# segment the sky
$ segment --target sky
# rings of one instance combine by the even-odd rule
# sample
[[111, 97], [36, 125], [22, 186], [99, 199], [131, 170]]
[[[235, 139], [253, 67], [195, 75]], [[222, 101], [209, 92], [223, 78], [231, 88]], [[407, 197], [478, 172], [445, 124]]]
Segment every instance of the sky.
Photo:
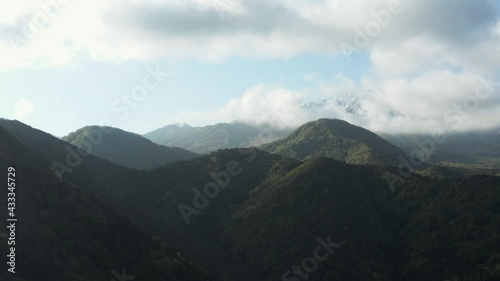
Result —
[[377, 132], [414, 133], [500, 128], [500, 1], [494, 0], [349, 0], [140, 0], [26, 0], [9, 3], [0, 9], [0, 117], [18, 120], [57, 136], [63, 136], [86, 125], [109, 125], [142, 134], [172, 123], [186, 123], [197, 126], [237, 120], [254, 124], [271, 123], [279, 127], [293, 127], [318, 118], [340, 118]]

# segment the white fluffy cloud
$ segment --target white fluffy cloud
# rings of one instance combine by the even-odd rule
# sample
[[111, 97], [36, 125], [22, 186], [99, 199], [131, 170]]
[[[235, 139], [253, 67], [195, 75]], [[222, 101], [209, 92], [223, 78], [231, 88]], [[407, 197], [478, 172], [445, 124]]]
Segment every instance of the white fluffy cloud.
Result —
[[477, 129], [489, 129], [499, 126], [500, 114], [500, 82], [472, 73], [466, 72], [454, 73], [450, 71], [432, 71], [410, 79], [396, 78], [373, 82], [366, 80], [362, 82], [373, 86], [375, 90], [369, 98], [361, 101], [362, 107], [366, 113], [365, 118], [361, 122], [366, 126], [376, 131], [399, 132], [430, 132], [436, 129], [447, 131], [463, 131]]
[[239, 98], [231, 100], [224, 108], [214, 111], [183, 112], [177, 116], [176, 121], [201, 124], [238, 120], [256, 124], [271, 123], [280, 127], [296, 127], [306, 122], [320, 118], [340, 118], [378, 132], [403, 132], [407, 133], [422, 132], [428, 133], [435, 130], [450, 131], [462, 131], [478, 129], [491, 129], [499, 126], [500, 114], [500, 82], [468, 72], [455, 73], [448, 71], [434, 71], [409, 79], [399, 78], [373, 81], [366, 78], [358, 85], [348, 78], [339, 75], [335, 83], [323, 84], [307, 91], [295, 91], [274, 85], [258, 85], [249, 89]]
[[233, 120], [239, 120], [244, 122], [261, 124], [266, 123], [271, 123], [276, 126], [281, 127], [285, 127], [296, 126], [305, 120], [307, 120], [307, 116], [302, 112], [298, 106], [302, 101], [303, 97], [303, 93], [282, 88], [275, 85], [267, 85], [261, 84], [249, 89], [239, 98], [230, 100], [225, 107], [219, 110], [212, 112], [207, 111], [183, 112], [176, 117], [176, 121], [188, 123], [210, 123], [225, 122]]
[[[207, 60], [222, 60], [231, 56], [262, 57], [288, 57], [303, 53], [342, 54], [341, 43], [355, 45], [357, 33], [379, 24], [380, 30], [376, 36], [370, 36], [368, 44], [362, 49], [372, 54], [376, 69], [392, 72], [385, 68], [386, 59], [397, 60], [403, 72], [417, 70], [416, 60], [412, 55], [416, 51], [417, 57], [426, 57], [425, 63], [435, 58], [439, 61], [428, 66], [446, 63], [457, 65], [463, 63], [468, 66], [467, 56], [478, 50], [494, 54], [499, 48], [498, 38], [492, 35], [498, 34], [498, 16], [492, 2], [487, 0], [445, 1], [424, 0], [420, 1], [402, 0], [358, 0], [292, 1], [264, 0], [243, 1], [239, 0], [191, 0], [187, 1], [169, 0], [89, 0], [85, 1], [65, 0], [30, 0], [12, 4], [0, 12], [0, 32], [5, 35], [0, 40], [0, 71], [16, 68], [58, 66], [70, 63], [81, 58], [100, 60], [121, 60], [134, 59], [149, 60], [165, 57], [195, 57]], [[490, 68], [497, 65], [496, 59], [489, 63], [483, 59], [482, 68]], [[444, 51], [447, 55], [447, 59], [439, 58]], [[396, 13], [392, 13], [391, 7], [398, 7]], [[405, 51], [400, 54], [394, 54], [400, 49]]]
[[[444, 119], [459, 120], [450, 116], [443, 116], [443, 112], [470, 98], [482, 77], [497, 72], [500, 61], [500, 30], [499, 4], [489, 0], [439, 1], [431, 0], [325, 0], [321, 1], [239, 0], [99, 0], [76, 1], [47, 0], [32, 0], [13, 3], [0, 12], [0, 33], [5, 34], [0, 39], [0, 71], [38, 67], [56, 67], [71, 64], [78, 60], [119, 61], [134, 59], [146, 61], [164, 58], [196, 58], [209, 61], [220, 61], [233, 56], [256, 58], [286, 58], [306, 53], [325, 55], [343, 56], [346, 44], [370, 55], [371, 64], [362, 82], [357, 84], [347, 78], [318, 82], [319, 78], [309, 75], [305, 77], [313, 86], [306, 92], [297, 92], [274, 85], [259, 85], [249, 89], [239, 98], [230, 101], [224, 108], [209, 114], [213, 120], [227, 121], [234, 119], [256, 122], [278, 119], [282, 124], [293, 126], [317, 117], [336, 117], [348, 119], [378, 131], [388, 130], [419, 131], [433, 127], [453, 128]], [[479, 108], [462, 119], [456, 129], [500, 126], [498, 92], [493, 92], [488, 100], [481, 100]], [[321, 106], [301, 108], [302, 104], [314, 100], [334, 100], [348, 91], [356, 92], [361, 113], [354, 116], [331, 102], [320, 102]], [[188, 122], [199, 119], [202, 114], [207, 122], [205, 112], [186, 112], [179, 113], [178, 120]]]
[[36, 113], [35, 112], [35, 106], [34, 102], [25, 98], [20, 98], [17, 102], [14, 109], [14, 118], [18, 120], [25, 120], [28, 115]]

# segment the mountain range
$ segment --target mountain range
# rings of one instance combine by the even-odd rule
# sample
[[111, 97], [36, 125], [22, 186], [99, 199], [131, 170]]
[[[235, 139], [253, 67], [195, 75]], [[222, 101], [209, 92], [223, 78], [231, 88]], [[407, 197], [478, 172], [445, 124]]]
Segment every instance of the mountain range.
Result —
[[[411, 155], [433, 165], [433, 169], [444, 169], [462, 174], [490, 174], [495, 175], [500, 173], [500, 154], [498, 146], [500, 135], [496, 130], [446, 134], [444, 143], [438, 142], [434, 136], [429, 134], [390, 134], [384, 133], [377, 135], [365, 129], [340, 120], [330, 119], [321, 119], [303, 125], [295, 129], [278, 129], [271, 126], [262, 126], [247, 124], [241, 122], [223, 123], [202, 127], [192, 127], [187, 124], [171, 124], [142, 136], [161, 145], [175, 146], [199, 153], [205, 154], [221, 149], [256, 146], [267, 151], [302, 160], [310, 156], [323, 156], [355, 164], [377, 164], [397, 166], [401, 164], [403, 157], [407, 162]], [[335, 102], [339, 104], [345, 104], [346, 109], [352, 107], [352, 97], [348, 96]], [[418, 169], [428, 169], [429, 165], [419, 165]], [[345, 137], [344, 133], [353, 133]]]
[[252, 125], [240, 122], [234, 122], [230, 123], [222, 123], [201, 127], [192, 127], [188, 125], [169, 125], [146, 134], [143, 136], [155, 142], [163, 145], [180, 147], [198, 153], [202, 153], [206, 154], [219, 149], [252, 146], [258, 145], [282, 138], [290, 133], [291, 129], [279, 129], [266, 125]]
[[[13, 237], [3, 229], [0, 232], [0, 252], [14, 254], [18, 278], [11, 279], [10, 273], [2, 273], [2, 280], [112, 280], [116, 277], [134, 278], [138, 276], [150, 280], [219, 280], [214, 277], [182, 256], [175, 247], [145, 232], [141, 226], [119, 213], [107, 203], [85, 189], [69, 181], [59, 181], [57, 176], [43, 163], [43, 159], [30, 151], [14, 136], [0, 125], [0, 166], [3, 171], [13, 171], [16, 180], [16, 186], [11, 188], [17, 200], [14, 210], [17, 220], [15, 227], [15, 243], [8, 243], [16, 248], [8, 247], [6, 237]], [[1, 208], [7, 211], [7, 200], [2, 200]], [[2, 212], [1, 218], [5, 222], [8, 218], [6, 212]]]
[[500, 131], [496, 130], [480, 130], [471, 132], [455, 133], [449, 133], [438, 137], [428, 134], [398, 134], [394, 135], [383, 134], [382, 136], [390, 142], [403, 149], [409, 154], [416, 154], [427, 162], [470, 174], [479, 173], [496, 174], [500, 174]]
[[[398, 166], [403, 164], [426, 175], [457, 175], [488, 174], [495, 175], [500, 173], [500, 154], [498, 146], [498, 133], [494, 131], [480, 131], [464, 133], [449, 133], [442, 142], [431, 135], [418, 134], [383, 134], [379, 136], [363, 128], [335, 119], [321, 119], [304, 124], [295, 130], [274, 128], [270, 126], [245, 124], [240, 122], [224, 123], [202, 127], [192, 127], [187, 124], [175, 124], [169, 125], [142, 136], [115, 128], [94, 126], [85, 127], [69, 134], [61, 139], [93, 155], [117, 164], [137, 169], [149, 169], [177, 161], [192, 159], [201, 154], [205, 154], [221, 149], [240, 147], [258, 147], [269, 152], [301, 160], [317, 156], [327, 157], [352, 164]], [[414, 162], [413, 158], [426, 162], [418, 165], [407, 165], [408, 162]], [[97, 140], [100, 145], [94, 145]]]
[[[112, 269], [119, 271], [124, 267], [139, 280], [325, 280], [436, 280], [500, 280], [500, 177], [488, 175], [430, 177], [401, 169], [392, 157], [409, 156], [406, 152], [366, 130], [343, 121], [322, 119], [304, 125], [286, 138], [260, 147], [221, 149], [193, 159], [170, 163], [145, 171], [122, 166], [88, 153], [78, 152], [78, 147], [17, 121], [0, 120], [0, 159], [3, 166], [15, 165], [18, 171], [20, 196], [26, 200], [18, 207], [25, 212], [21, 216], [29, 227], [18, 230], [26, 246], [22, 256], [33, 256], [20, 266], [30, 266], [45, 257], [50, 267], [36, 267], [19, 277], [27, 280], [112, 279]], [[130, 153], [139, 153], [136, 146], [130, 145]], [[388, 174], [398, 177], [397, 181], [388, 180]], [[163, 252], [157, 250], [160, 244], [165, 245]]]

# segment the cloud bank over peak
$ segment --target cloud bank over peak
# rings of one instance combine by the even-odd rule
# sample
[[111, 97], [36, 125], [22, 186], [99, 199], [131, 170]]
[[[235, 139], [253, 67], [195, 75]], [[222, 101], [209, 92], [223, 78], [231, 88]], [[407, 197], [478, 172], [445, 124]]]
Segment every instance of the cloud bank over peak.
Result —
[[[193, 123], [239, 120], [258, 123], [272, 122], [279, 126], [296, 126], [310, 120], [323, 117], [342, 118], [377, 131], [421, 132], [439, 128], [446, 130], [464, 130], [500, 126], [500, 107], [498, 85], [493, 80], [488, 87], [481, 82], [500, 75], [500, 3], [489, 0], [419, 0], [331, 0], [315, 1], [291, 0], [287, 1], [269, 0], [90, 0], [86, 1], [62, 0], [30, 0], [11, 4], [0, 12], [0, 62], [0, 71], [67, 67], [83, 61], [118, 63], [129, 61], [151, 62], [158, 60], [193, 60], [211, 63], [222, 63], [235, 57], [251, 60], [269, 60], [286, 59], [310, 55], [351, 61], [352, 56], [363, 55], [368, 58], [367, 65], [359, 66], [360, 80], [337, 73], [315, 75], [315, 69], [303, 75], [310, 88], [288, 88], [271, 82], [255, 85], [231, 100], [221, 109], [213, 111], [182, 111], [177, 116], [175, 121]], [[356, 93], [356, 114], [337, 101], [347, 93]], [[482, 86], [488, 89], [488, 95], [477, 95], [477, 88]], [[309, 103], [315, 106], [300, 106]]]
[[236, 120], [254, 124], [263, 124], [270, 123], [278, 127], [294, 128], [306, 122], [322, 118], [339, 118], [378, 132], [407, 133], [456, 132], [483, 129], [493, 129], [499, 127], [500, 113], [500, 81], [466, 72], [457, 74], [449, 71], [435, 71], [410, 79], [388, 79], [381, 82], [364, 79], [358, 84], [346, 77], [338, 76], [335, 83], [319, 84], [314, 88], [302, 91], [291, 90], [277, 85], [258, 85], [249, 89], [240, 97], [229, 101], [224, 108], [214, 111], [199, 111], [183, 112], [176, 116], [176, 121], [194, 124], [206, 124]]

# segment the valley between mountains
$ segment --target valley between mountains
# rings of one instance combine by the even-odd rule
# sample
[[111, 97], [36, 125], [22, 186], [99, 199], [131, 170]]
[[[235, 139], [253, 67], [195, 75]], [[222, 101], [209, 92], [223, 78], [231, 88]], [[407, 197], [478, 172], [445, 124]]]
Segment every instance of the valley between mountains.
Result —
[[[14, 166], [19, 180], [16, 185], [19, 219], [16, 269], [20, 271], [15, 280], [110, 280], [123, 269], [136, 280], [224, 280], [228, 281], [371, 280], [375, 281], [404, 280], [500, 280], [500, 136], [490, 131], [450, 134], [443, 143], [428, 135], [380, 135], [342, 120], [322, 119], [307, 123], [295, 129], [279, 129], [236, 122], [200, 127], [185, 125], [170, 125], [143, 136], [110, 127], [89, 126], [59, 138], [14, 120], [0, 119], [0, 164], [2, 172]], [[6, 233], [0, 233], [0, 252], [7, 252]], [[2, 209], [7, 209], [7, 198], [1, 198]], [[1, 219], [5, 222], [7, 214], [3, 212]]]

